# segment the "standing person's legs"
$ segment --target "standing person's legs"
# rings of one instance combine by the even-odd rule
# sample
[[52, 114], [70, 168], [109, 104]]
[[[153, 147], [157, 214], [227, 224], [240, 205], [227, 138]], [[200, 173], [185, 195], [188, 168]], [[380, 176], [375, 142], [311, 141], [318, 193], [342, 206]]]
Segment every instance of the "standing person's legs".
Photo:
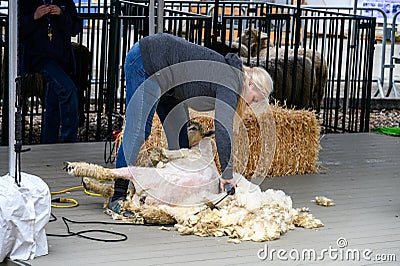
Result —
[[59, 109], [59, 103], [57, 95], [54, 88], [48, 82], [45, 97], [45, 113], [44, 111], [42, 130], [41, 143], [55, 143], [59, 141], [60, 116]]
[[[45, 115], [45, 122], [43, 138], [43, 143], [49, 143], [58, 137], [58, 132], [59, 128], [49, 128], [49, 126], [56, 125], [56, 119], [54, 116], [54, 109], [58, 107], [59, 111], [59, 123], [61, 127], [61, 131], [60, 142], [74, 142], [77, 140], [78, 122], [78, 103], [77, 88], [69, 76], [60, 65], [53, 61], [48, 61], [43, 67], [40, 72], [48, 82], [48, 90], [46, 100], [46, 109], [49, 108], [49, 113]], [[57, 102], [59, 106], [55, 106]]]
[[[145, 72], [140, 54], [139, 44], [137, 42], [127, 54], [124, 67], [126, 80], [126, 108], [125, 129], [121, 145], [119, 148], [116, 163], [116, 168], [125, 167], [129, 165], [135, 165], [140, 148], [151, 132], [152, 122], [157, 102], [160, 96], [160, 89], [156, 83], [150, 80]], [[125, 200], [129, 181], [121, 179], [115, 181], [113, 198], [112, 197], [108, 208], [117, 213], [120, 213], [120, 207], [119, 200]]]

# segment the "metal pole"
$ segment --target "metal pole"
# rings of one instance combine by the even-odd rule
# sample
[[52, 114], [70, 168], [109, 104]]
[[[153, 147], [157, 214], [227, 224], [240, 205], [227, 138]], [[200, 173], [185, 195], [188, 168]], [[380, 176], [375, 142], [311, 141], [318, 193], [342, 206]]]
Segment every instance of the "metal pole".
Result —
[[163, 10], [164, 12], [164, 0], [158, 0], [157, 13], [157, 31], [158, 33], [162, 33], [164, 31], [163, 14], [164, 16]]
[[393, 78], [393, 72], [395, 65], [395, 60], [397, 60], [394, 55], [395, 45], [395, 44], [396, 22], [397, 18], [400, 14], [400, 12], [396, 12], [393, 17], [392, 24], [391, 39], [390, 58], [390, 65], [389, 83], [389, 87], [385, 97], [389, 97], [391, 93], [392, 89], [393, 89], [394, 95], [397, 99], [398, 95], [397, 90], [395, 83], [395, 81]]
[[9, 5], [8, 15], [9, 25], [9, 43], [8, 47], [9, 51], [9, 112], [9, 175], [15, 178], [15, 167], [16, 155], [14, 151], [15, 137], [15, 115], [16, 109], [15, 105], [16, 97], [16, 84], [15, 80], [17, 76], [17, 58], [18, 36], [18, 29], [17, 25], [18, 21], [18, 0], [8, 1]]
[[354, 0], [353, 13], [355, 16], [357, 12], [358, 0]]
[[[212, 41], [212, 45], [215, 47], [217, 45], [218, 35], [218, 29], [219, 11], [219, 1], [221, 0], [215, 0], [214, 6], [213, 23], [213, 30]], [[221, 13], [221, 17], [222, 16], [225, 14]], [[221, 12], [223, 12], [222, 10]]]
[[155, 26], [154, 22], [155, 16], [155, 0], [150, 0], [149, 5], [149, 35], [153, 35], [155, 30]]
[[[356, 34], [355, 30], [356, 26], [356, 21], [357, 20], [353, 19], [352, 28], [352, 32], [353, 34], [349, 37], [351, 37], [350, 41], [350, 45], [355, 45]], [[357, 10], [358, 0], [354, 0], [353, 11], [353, 15], [356, 16], [357, 14]]]

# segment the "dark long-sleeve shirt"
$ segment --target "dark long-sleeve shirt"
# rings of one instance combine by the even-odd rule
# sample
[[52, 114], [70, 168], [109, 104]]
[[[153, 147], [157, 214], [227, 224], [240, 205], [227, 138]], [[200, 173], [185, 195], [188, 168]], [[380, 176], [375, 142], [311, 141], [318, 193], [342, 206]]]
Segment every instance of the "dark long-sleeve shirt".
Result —
[[[53, 60], [60, 64], [69, 74], [73, 69], [73, 60], [71, 44], [71, 37], [76, 35], [83, 30], [82, 20], [77, 14], [76, 8], [73, 0], [20, 0], [20, 21], [19, 36], [22, 47], [23, 55], [22, 72], [31, 72], [38, 71], [46, 61]], [[56, 5], [62, 9], [62, 15], [45, 15], [38, 20], [34, 20], [34, 14], [36, 9], [45, 3]], [[50, 27], [52, 35], [51, 41], [48, 35]]]
[[[179, 37], [163, 33], [159, 33], [139, 40], [141, 54], [144, 68], [149, 76], [157, 81], [161, 88], [162, 93], [166, 92], [185, 102], [189, 107], [201, 111], [215, 110], [215, 128], [217, 149], [219, 157], [221, 168], [224, 171], [223, 178], [228, 179], [232, 178], [231, 142], [233, 144], [233, 117], [237, 106], [238, 98], [242, 89], [242, 62], [239, 57], [233, 54], [229, 54], [225, 57], [218, 53], [208, 48], [191, 43]], [[173, 88], [173, 90], [168, 92], [167, 91]]]

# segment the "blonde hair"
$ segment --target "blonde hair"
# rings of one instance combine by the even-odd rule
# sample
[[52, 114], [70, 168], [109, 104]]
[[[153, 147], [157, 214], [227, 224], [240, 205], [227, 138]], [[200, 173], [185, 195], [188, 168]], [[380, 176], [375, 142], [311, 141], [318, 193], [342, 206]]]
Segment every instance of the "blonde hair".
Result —
[[248, 67], [243, 65], [242, 69], [244, 74], [243, 77], [243, 83], [241, 95], [238, 100], [237, 108], [237, 112], [241, 118], [242, 117], [247, 104], [244, 98], [247, 93], [249, 89], [249, 83], [251, 79], [255, 86], [267, 100], [268, 100], [271, 93], [273, 89], [273, 82], [271, 77], [265, 69], [261, 67]]

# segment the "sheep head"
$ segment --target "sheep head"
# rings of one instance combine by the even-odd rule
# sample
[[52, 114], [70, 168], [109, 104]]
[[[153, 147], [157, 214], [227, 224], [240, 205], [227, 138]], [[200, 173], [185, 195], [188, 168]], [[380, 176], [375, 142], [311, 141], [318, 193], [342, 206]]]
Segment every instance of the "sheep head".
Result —
[[257, 42], [258, 35], [258, 31], [255, 29], [254, 28], [252, 29], [247, 28], [244, 32], [241, 37], [241, 43], [249, 47], [254, 43]]
[[189, 147], [193, 147], [199, 144], [199, 143], [203, 138], [208, 137], [212, 137], [215, 135], [215, 131], [213, 130], [206, 131], [204, 127], [201, 123], [192, 120], [188, 122], [188, 131]]

